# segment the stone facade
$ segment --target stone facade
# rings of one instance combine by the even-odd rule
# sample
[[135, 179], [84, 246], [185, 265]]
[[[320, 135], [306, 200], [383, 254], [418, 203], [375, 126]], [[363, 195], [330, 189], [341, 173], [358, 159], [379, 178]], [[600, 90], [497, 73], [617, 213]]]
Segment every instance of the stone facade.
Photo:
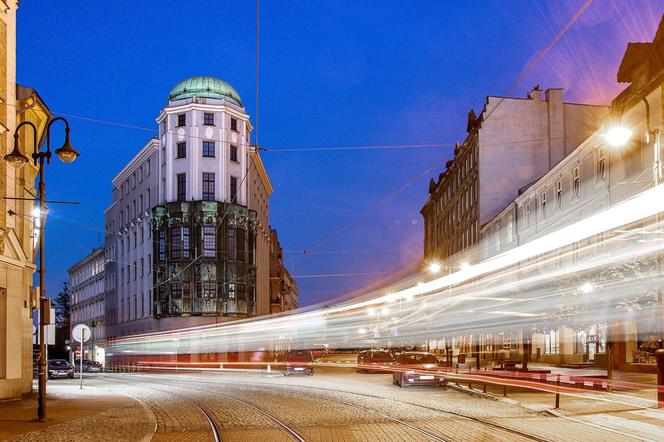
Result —
[[[13, 147], [14, 131], [16, 126], [24, 121], [29, 121], [37, 127], [37, 142], [43, 141], [43, 132], [51, 113], [34, 89], [16, 85], [16, 17], [17, 1], [8, 1], [0, 11], [0, 103], [0, 161], [0, 399], [14, 398], [31, 391], [33, 374], [32, 325], [33, 311], [38, 305], [33, 283], [35, 248], [37, 241], [33, 216], [34, 204], [31, 200], [17, 200], [4, 198], [23, 198], [33, 192], [37, 169], [31, 161], [19, 168], [15, 168], [5, 162], [4, 157]], [[32, 153], [35, 141], [32, 132], [27, 126], [20, 130], [20, 151], [28, 156]]]
[[86, 324], [91, 328], [93, 335], [90, 343], [86, 343], [83, 353], [83, 358], [103, 362], [105, 358], [105, 341], [106, 337], [105, 314], [104, 308], [105, 304], [105, 281], [104, 270], [106, 258], [104, 248], [100, 247], [94, 250], [80, 261], [72, 266], [68, 271], [70, 292], [70, 325], [72, 329], [78, 324]]
[[508, 204], [519, 189], [533, 182], [557, 164], [596, 129], [607, 112], [607, 107], [564, 102], [562, 89], [547, 89], [543, 97], [539, 87], [535, 87], [525, 99], [488, 96], [481, 115], [477, 116], [472, 110], [469, 114], [466, 131], [467, 136], [464, 142], [456, 145], [453, 160], [448, 161], [445, 171], [439, 175], [438, 181], [431, 180], [429, 186], [429, 197], [421, 211], [424, 218], [425, 230], [424, 250], [425, 260], [443, 260], [475, 244], [480, 239], [480, 227], [490, 220]]
[[[237, 92], [227, 83], [211, 77], [191, 77], [174, 87], [165, 106], [156, 119], [160, 134], [149, 142], [114, 179], [113, 202], [106, 210], [106, 314], [110, 338], [145, 332], [182, 328], [269, 313], [269, 198], [272, 188], [258, 151], [250, 143], [251, 124]], [[233, 255], [229, 250], [231, 244], [235, 247]]]
[[277, 231], [271, 227], [270, 232], [270, 313], [278, 313], [296, 309], [298, 306], [298, 288], [294, 279], [290, 274], [284, 264], [283, 257], [283, 251], [278, 239]]

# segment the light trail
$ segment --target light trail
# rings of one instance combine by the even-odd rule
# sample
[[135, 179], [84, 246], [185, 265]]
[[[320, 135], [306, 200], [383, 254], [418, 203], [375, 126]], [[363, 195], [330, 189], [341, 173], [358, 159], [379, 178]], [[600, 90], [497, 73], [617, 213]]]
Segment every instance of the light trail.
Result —
[[[293, 313], [164, 332], [137, 335], [113, 341], [109, 346], [108, 355], [159, 355], [269, 351], [326, 344], [333, 348], [357, 348], [388, 345], [399, 346], [420, 344], [423, 339], [524, 329], [555, 327], [565, 323], [565, 314], [571, 309], [576, 321], [601, 322], [629, 317], [645, 323], [655, 307], [646, 304], [635, 314], [627, 301], [623, 310], [612, 307], [631, 294], [648, 292], [664, 284], [662, 276], [651, 269], [654, 257], [664, 249], [664, 241], [638, 242], [641, 238], [660, 231], [663, 227], [649, 224], [647, 219], [664, 210], [664, 185], [660, 185], [606, 210], [496, 256], [448, 275], [422, 283], [423, 275], [414, 275], [380, 291], [373, 291], [353, 300], [322, 308], [304, 309]], [[593, 254], [593, 258], [579, 259], [574, 263], [545, 271], [540, 269], [573, 254]], [[630, 276], [616, 271], [622, 266], [641, 266], [644, 271]], [[586, 281], [594, 281], [597, 288], [586, 294], [581, 288]], [[600, 281], [596, 281], [605, 272], [617, 272], [617, 276]], [[570, 251], [569, 247], [591, 239], [595, 242]], [[637, 229], [625, 228], [637, 222], [644, 224]], [[367, 314], [369, 308], [374, 309], [375, 315]]]

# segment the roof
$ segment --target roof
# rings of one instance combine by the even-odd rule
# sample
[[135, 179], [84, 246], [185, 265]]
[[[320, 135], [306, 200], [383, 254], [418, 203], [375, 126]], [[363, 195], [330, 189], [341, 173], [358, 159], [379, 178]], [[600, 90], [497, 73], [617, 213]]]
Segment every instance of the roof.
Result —
[[237, 91], [228, 83], [220, 79], [209, 76], [194, 76], [181, 81], [174, 86], [169, 94], [169, 100], [179, 100], [194, 97], [220, 99], [228, 101], [241, 107], [243, 107], [241, 99]]

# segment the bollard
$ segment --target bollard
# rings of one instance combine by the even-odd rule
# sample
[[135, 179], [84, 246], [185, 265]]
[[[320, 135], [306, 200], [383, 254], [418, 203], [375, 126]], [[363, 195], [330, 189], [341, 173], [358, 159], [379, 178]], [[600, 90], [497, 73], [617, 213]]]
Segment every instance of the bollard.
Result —
[[503, 385], [503, 396], [506, 397], [507, 395], [507, 390], [506, 385]]
[[655, 355], [657, 362], [657, 394], [658, 408], [664, 408], [664, 349], [661, 348], [655, 351]]
[[470, 381], [468, 385], [469, 389], [473, 390], [472, 389], [472, 384]]
[[272, 373], [271, 364], [267, 364], [267, 373], [270, 374]]
[[487, 391], [487, 387], [485, 382], [483, 385], [483, 393], [485, 393], [486, 395]]
[[[560, 394], [557, 390], [555, 400], [555, 409], [559, 409], [560, 401]], [[560, 374], [558, 374], [557, 377], [556, 385], [559, 386], [560, 386]]]

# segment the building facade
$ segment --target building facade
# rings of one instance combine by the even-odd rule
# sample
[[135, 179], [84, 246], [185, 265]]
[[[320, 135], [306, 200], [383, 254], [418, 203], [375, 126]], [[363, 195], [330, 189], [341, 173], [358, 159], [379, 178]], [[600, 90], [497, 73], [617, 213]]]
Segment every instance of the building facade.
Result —
[[[651, 43], [629, 43], [618, 71], [617, 80], [630, 84], [612, 101], [612, 113], [601, 120], [603, 125], [547, 173], [520, 191], [505, 208], [481, 228], [481, 259], [487, 259], [597, 213], [663, 182], [661, 166], [657, 168], [654, 152], [657, 147], [657, 135], [664, 125], [662, 107], [664, 91], [664, 19]], [[604, 318], [575, 324], [569, 323], [538, 331], [530, 336], [514, 336], [514, 350], [524, 353], [523, 342], [531, 341], [525, 349], [535, 361], [559, 364], [593, 363], [605, 367], [612, 351], [612, 367], [631, 371], [654, 371], [656, 363], [651, 353], [661, 335], [653, 331], [652, 324], [662, 323], [661, 308], [650, 308], [654, 317], [650, 320], [638, 319], [617, 321]], [[593, 238], [561, 251], [543, 263], [537, 271], [554, 271], [579, 265], [601, 257], [605, 252], [601, 245], [601, 238]], [[634, 132], [628, 144], [619, 148], [611, 146], [606, 139], [610, 126], [617, 124], [629, 127]], [[640, 226], [632, 226], [620, 232], [630, 234], [629, 240], [646, 243], [655, 240], [648, 231], [641, 231]], [[602, 287], [602, 273], [587, 282], [589, 293], [594, 284]], [[483, 348], [488, 348], [490, 336], [479, 336]], [[645, 103], [650, 109], [649, 122]]]
[[105, 316], [105, 282], [104, 271], [106, 258], [104, 248], [100, 247], [94, 250], [88, 255], [68, 269], [70, 293], [70, 324], [71, 328], [79, 324], [87, 324], [92, 331], [91, 341], [84, 345], [82, 358], [105, 363], [105, 341], [106, 337]]
[[37, 129], [37, 140], [34, 139], [32, 131], [25, 127], [20, 132], [19, 148], [23, 154], [30, 156], [35, 142], [42, 145], [45, 126], [52, 113], [34, 89], [16, 84], [16, 1], [4, 1], [0, 13], [0, 239], [0, 399], [15, 398], [31, 391], [33, 374], [32, 327], [33, 310], [38, 307], [36, 292], [33, 286], [34, 260], [38, 236], [35, 230], [34, 201], [5, 198], [30, 198], [35, 196], [34, 185], [37, 169], [31, 161], [18, 168], [14, 168], [4, 160], [4, 155], [12, 151], [16, 125], [29, 120]]
[[277, 231], [270, 227], [270, 313], [278, 313], [292, 310], [298, 308], [298, 288], [294, 279], [290, 274], [284, 264], [283, 257], [283, 251], [278, 239]]
[[543, 95], [538, 86], [531, 90], [526, 99], [488, 96], [482, 113], [477, 117], [472, 110], [468, 116], [465, 141], [455, 147], [453, 160], [447, 162], [445, 171], [439, 175], [438, 181], [432, 179], [429, 184], [429, 198], [421, 210], [424, 219], [424, 260], [443, 260], [479, 242], [481, 226], [490, 220], [511, 201], [518, 190], [536, 180], [558, 163], [595, 130], [601, 120], [607, 113], [607, 107], [563, 102], [563, 89], [547, 89]]
[[159, 135], [148, 143], [114, 179], [113, 202], [106, 212], [106, 314], [111, 337], [150, 331], [165, 330], [212, 323], [269, 313], [269, 198], [272, 188], [258, 151], [250, 144], [251, 125], [238, 93], [227, 82], [211, 77], [192, 77], [177, 84], [171, 91], [166, 105], [157, 118]]

